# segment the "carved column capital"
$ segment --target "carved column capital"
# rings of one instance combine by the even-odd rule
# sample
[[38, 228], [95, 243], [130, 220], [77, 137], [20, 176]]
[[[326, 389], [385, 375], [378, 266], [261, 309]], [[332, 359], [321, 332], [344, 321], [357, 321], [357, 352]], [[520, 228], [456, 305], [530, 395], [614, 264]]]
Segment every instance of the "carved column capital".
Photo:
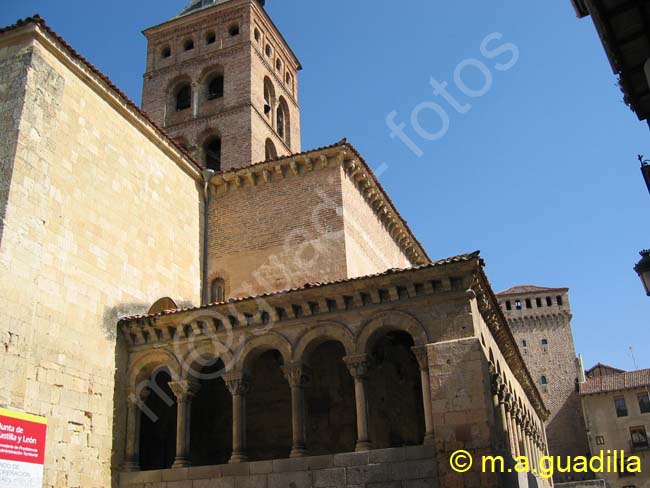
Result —
[[410, 348], [413, 352], [418, 363], [419, 367], [421, 371], [428, 371], [429, 366], [428, 357], [428, 348], [425, 346], [418, 346]]
[[179, 402], [190, 400], [197, 394], [200, 389], [200, 385], [198, 383], [190, 381], [177, 381], [175, 382], [169, 382], [169, 385], [177, 400]]
[[282, 367], [281, 368], [283, 374], [292, 388], [300, 387], [304, 387], [309, 384], [311, 377], [311, 368], [301, 363], [293, 363]]
[[365, 354], [360, 354], [362, 355], [348, 356], [343, 358], [343, 359], [351, 374], [355, 379], [363, 379], [367, 378], [368, 373], [370, 365], [369, 355]]
[[231, 373], [228, 373], [223, 376], [224, 381], [232, 396], [246, 396], [250, 389], [250, 384], [246, 375], [242, 372], [235, 372]]

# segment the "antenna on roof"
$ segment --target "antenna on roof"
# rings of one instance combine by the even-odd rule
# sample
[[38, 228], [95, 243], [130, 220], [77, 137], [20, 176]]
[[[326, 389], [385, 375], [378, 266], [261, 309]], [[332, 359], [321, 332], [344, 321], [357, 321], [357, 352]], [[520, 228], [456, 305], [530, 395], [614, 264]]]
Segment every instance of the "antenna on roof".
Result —
[[631, 355], [633, 362], [635, 371], [639, 369], [637, 363], [634, 352], [634, 350], [633, 346], [629, 346], [630, 355]]

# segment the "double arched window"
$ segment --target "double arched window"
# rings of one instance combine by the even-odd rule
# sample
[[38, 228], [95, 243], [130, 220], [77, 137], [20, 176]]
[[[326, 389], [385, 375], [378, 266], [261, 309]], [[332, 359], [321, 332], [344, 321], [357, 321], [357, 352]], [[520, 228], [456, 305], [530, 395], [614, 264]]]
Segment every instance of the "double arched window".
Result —
[[290, 119], [289, 108], [287, 103], [285, 99], [281, 96], [278, 102], [276, 124], [276, 129], [278, 136], [282, 139], [288, 144], [290, 143]]

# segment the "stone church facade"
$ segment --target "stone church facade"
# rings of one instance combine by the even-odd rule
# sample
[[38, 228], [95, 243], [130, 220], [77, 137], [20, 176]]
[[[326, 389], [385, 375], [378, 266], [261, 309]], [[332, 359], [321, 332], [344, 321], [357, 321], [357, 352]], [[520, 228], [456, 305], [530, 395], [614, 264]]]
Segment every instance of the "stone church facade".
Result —
[[477, 466], [463, 475], [450, 470], [449, 455], [460, 448], [474, 454], [528, 455], [535, 465], [547, 450], [544, 421], [549, 414], [487, 279], [478, 252], [432, 262], [359, 153], [346, 141], [301, 153], [297, 59], [258, 0], [196, 0], [169, 22], [145, 31], [149, 41], [142, 110], [41, 20], [33, 17], [0, 31], [1, 223], [0, 233], [2, 374], [0, 405], [49, 418], [45, 479], [46, 487], [207, 487], [508, 486], [549, 485], [546, 480], [481, 473]]

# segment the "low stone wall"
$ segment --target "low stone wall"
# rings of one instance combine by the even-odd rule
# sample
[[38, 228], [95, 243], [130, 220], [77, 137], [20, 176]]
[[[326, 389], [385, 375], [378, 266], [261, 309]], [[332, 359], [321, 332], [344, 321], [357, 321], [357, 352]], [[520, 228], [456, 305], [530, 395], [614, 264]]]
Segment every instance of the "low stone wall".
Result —
[[198, 467], [129, 473], [122, 473], [120, 477], [120, 488], [360, 488], [434, 488], [438, 486], [434, 448], [429, 447], [416, 446], [402, 448], [388, 449], [359, 453], [353, 453], [246, 463], [227, 465]]

